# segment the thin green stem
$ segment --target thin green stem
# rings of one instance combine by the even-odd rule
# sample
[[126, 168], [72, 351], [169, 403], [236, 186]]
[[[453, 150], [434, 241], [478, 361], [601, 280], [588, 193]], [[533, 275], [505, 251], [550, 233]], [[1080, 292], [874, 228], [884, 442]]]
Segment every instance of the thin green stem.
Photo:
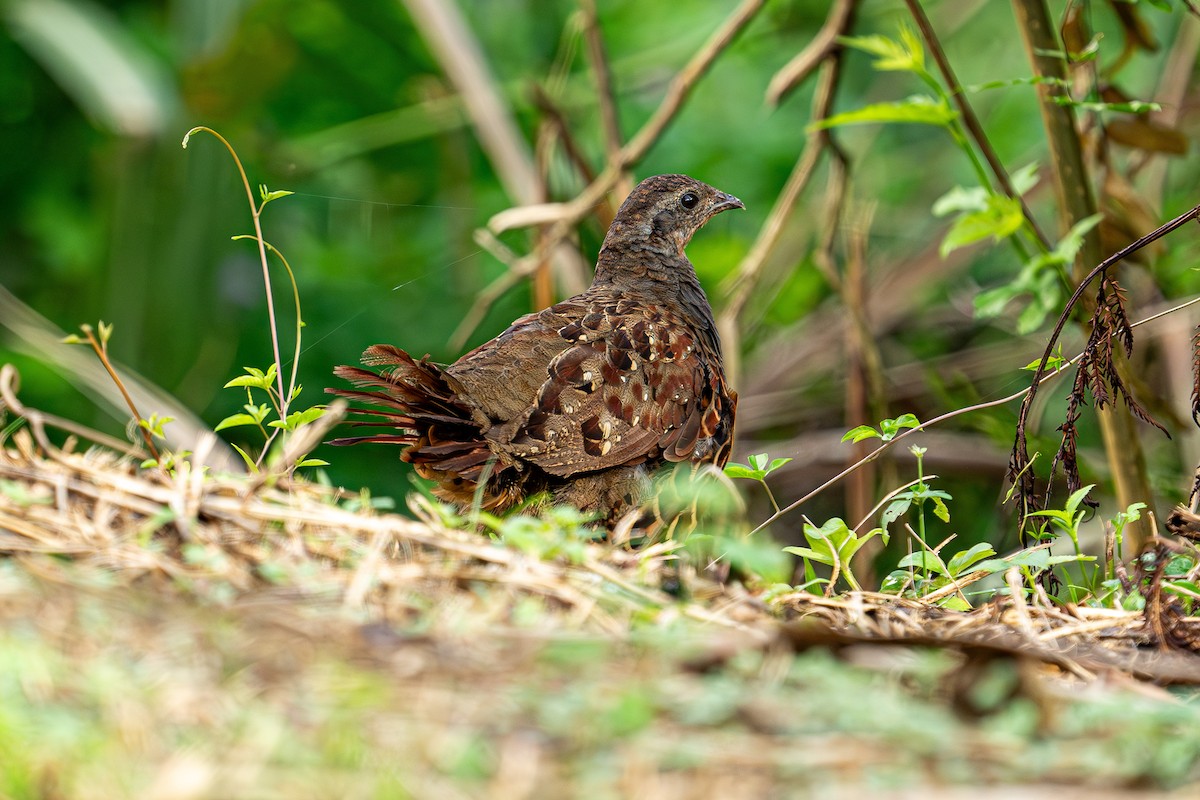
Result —
[[776, 500], [765, 479], [766, 478], [760, 478], [759, 480], [767, 494], [768, 498], [776, 513], [778, 513], [780, 508]]
[[277, 372], [277, 383], [282, 405], [281, 412], [281, 419], [285, 417], [287, 408], [287, 396], [284, 391], [283, 372], [269, 268], [266, 252], [266, 243], [263, 237], [260, 217], [262, 210], [255, 202], [252, 188], [240, 159], [231, 144], [218, 132], [206, 126], [197, 126], [188, 131], [183, 140], [183, 146], [186, 150], [191, 135], [198, 132], [206, 132], [218, 139], [228, 150], [237, 168], [246, 192], [252, 215], [253, 223], [262, 267], [273, 351]]
[[142, 417], [133, 400], [108, 357], [106, 344], [98, 339], [90, 325], [82, 325], [81, 329], [85, 334], [89, 343], [112, 380], [120, 392], [134, 418], [135, 422], [152, 457], [158, 462], [161, 458], [160, 454], [149, 431], [141, 425]]

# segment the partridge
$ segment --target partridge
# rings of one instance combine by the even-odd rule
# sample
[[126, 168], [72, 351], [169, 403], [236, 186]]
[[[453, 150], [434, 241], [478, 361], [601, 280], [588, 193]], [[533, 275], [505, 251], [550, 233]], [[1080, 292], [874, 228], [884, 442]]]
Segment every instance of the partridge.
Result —
[[732, 445], [737, 394], [727, 386], [713, 313], [684, 249], [696, 231], [718, 212], [744, 206], [739, 199], [682, 174], [651, 176], [639, 184], [620, 207], [602, 244], [592, 285], [581, 294], [516, 320], [507, 330], [446, 366], [413, 357], [397, 347], [384, 344], [369, 347], [362, 356], [363, 367], [339, 366], [333, 372], [358, 388], [326, 390], [369, 405], [358, 424], [372, 430], [331, 443], [377, 442], [401, 445], [401, 459], [413, 464], [418, 474], [434, 482], [435, 495], [465, 508], [478, 501], [485, 510], [504, 511], [540, 493], [611, 520], [639, 502], [655, 469], [670, 462], [726, 463]]

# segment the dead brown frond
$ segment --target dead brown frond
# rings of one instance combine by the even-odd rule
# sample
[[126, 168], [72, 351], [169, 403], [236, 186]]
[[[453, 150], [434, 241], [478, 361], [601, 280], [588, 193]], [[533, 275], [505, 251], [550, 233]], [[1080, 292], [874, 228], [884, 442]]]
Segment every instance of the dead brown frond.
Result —
[[1046, 375], [1052, 371], [1052, 354], [1069, 319], [1075, 313], [1088, 286], [1099, 276], [1100, 280], [1087, 344], [1077, 366], [1076, 377], [1060, 431], [1064, 435], [1054, 464], [1062, 466], [1067, 476], [1068, 488], [1078, 488], [1080, 483], [1076, 458], [1077, 423], [1090, 392], [1098, 410], [1123, 398], [1132, 415], [1168, 433], [1132, 395], [1116, 366], [1115, 347], [1119, 346], [1126, 356], [1132, 353], [1134, 341], [1131, 323], [1126, 312], [1122, 291], [1109, 269], [1138, 251], [1200, 216], [1199, 205], [1128, 245], [1102, 261], [1083, 278], [1065, 305], [1043, 352], [1019, 411], [1013, 449], [1010, 458], [1008, 477], [1014, 487], [1019, 519], [1024, 520], [1029, 513], [1044, 508], [1045, 495], [1038, 492], [1029, 454], [1027, 425], [1034, 400]]
[[[1060, 447], [1052, 463], [1051, 478], [1060, 464], [1066, 477], [1068, 493], [1074, 493], [1082, 486], [1076, 452], [1078, 433], [1077, 423], [1090, 393], [1097, 411], [1122, 400], [1134, 416], [1170, 435], [1134, 397], [1120, 374], [1115, 357], [1117, 345], [1126, 357], [1132, 355], [1134, 343], [1132, 329], [1126, 311], [1123, 291], [1115, 279], [1105, 273], [1101, 278], [1088, 341], [1076, 366], [1076, 375], [1068, 401], [1064, 422], [1058, 429], [1062, 434]], [[1095, 507], [1097, 502], [1090, 499], [1085, 502]]]

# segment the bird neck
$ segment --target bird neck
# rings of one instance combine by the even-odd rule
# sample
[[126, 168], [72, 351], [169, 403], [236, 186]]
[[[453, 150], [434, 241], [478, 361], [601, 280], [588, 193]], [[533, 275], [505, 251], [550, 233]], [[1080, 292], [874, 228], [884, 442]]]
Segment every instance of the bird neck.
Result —
[[664, 286], [671, 291], [676, 291], [685, 286], [700, 286], [693, 266], [676, 243], [667, 241], [659, 237], [650, 237], [634, 241], [620, 240], [613, 241], [610, 235], [598, 255], [595, 273], [595, 283], [607, 283], [625, 288], [642, 286], [648, 284], [647, 288]]

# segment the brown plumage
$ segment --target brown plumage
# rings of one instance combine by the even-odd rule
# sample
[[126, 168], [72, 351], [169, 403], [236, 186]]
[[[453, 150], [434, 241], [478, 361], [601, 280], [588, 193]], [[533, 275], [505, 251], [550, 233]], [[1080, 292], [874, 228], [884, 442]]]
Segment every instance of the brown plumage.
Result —
[[412, 463], [420, 475], [436, 482], [435, 494], [463, 506], [471, 504], [482, 480], [482, 507], [502, 511], [539, 492], [550, 491], [556, 501], [615, 517], [641, 498], [648, 473], [665, 462], [709, 462], [723, 467], [731, 448], [737, 396], [725, 383], [719, 339], [710, 307], [684, 249], [696, 230], [719, 211], [745, 206], [736, 198], [683, 175], [663, 175], [645, 179], [622, 204], [603, 242], [592, 286], [581, 294], [515, 321], [507, 330], [447, 367], [416, 359], [392, 345], [374, 345], [361, 358], [367, 369], [342, 365], [333, 372], [360, 388], [327, 391], [375, 406], [361, 411], [370, 418], [358, 424], [387, 430], [338, 440], [333, 443], [382, 442], [402, 445], [401, 459]]

